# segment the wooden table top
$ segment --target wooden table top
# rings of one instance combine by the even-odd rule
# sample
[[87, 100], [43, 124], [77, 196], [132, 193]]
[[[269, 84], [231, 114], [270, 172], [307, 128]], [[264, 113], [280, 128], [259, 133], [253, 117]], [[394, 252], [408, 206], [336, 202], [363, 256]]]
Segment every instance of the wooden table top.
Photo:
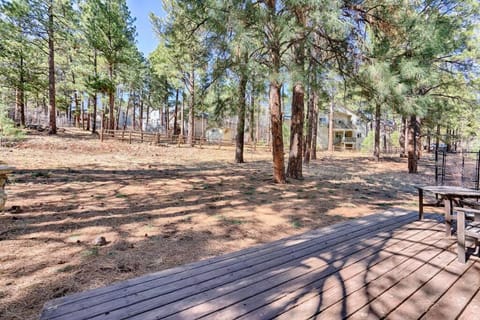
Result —
[[480, 190], [471, 189], [462, 187], [454, 186], [417, 186], [416, 188], [420, 189], [437, 194], [444, 195], [458, 196], [467, 197], [480, 197]]

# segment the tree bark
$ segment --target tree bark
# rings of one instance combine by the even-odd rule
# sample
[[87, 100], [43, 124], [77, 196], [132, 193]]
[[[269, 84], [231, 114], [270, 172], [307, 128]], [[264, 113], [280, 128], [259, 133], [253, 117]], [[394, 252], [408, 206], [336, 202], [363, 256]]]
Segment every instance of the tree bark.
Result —
[[53, 0], [50, 0], [48, 10], [48, 42], [49, 54], [48, 58], [49, 90], [49, 126], [49, 134], [57, 134], [56, 117], [56, 101], [55, 78], [55, 63], [54, 58], [55, 58], [54, 35], [54, 23], [53, 4]]
[[283, 138], [282, 125], [281, 102], [280, 92], [281, 86], [277, 81], [273, 81], [270, 83], [269, 96], [269, 103], [271, 122], [272, 151], [273, 157], [273, 174], [274, 182], [283, 184], [286, 183], [284, 159], [284, 151]]
[[[274, 182], [283, 184], [286, 183], [284, 157], [284, 153], [282, 119], [281, 88], [282, 86], [278, 79], [274, 78], [270, 81], [269, 94], [269, 104], [272, 145], [273, 165], [273, 178]], [[274, 77], [278, 77], [281, 65], [281, 46], [279, 37], [275, 34], [269, 41], [270, 54], [271, 60], [271, 71]], [[269, 22], [275, 27], [277, 15], [277, 0], [269, 0], [265, 2], [269, 11], [268, 17], [270, 21]]]
[[292, 99], [292, 112], [290, 136], [290, 144], [289, 157], [286, 176], [291, 178], [298, 179], [303, 179], [302, 168], [302, 158], [303, 136], [304, 114], [304, 88], [302, 83], [298, 82], [293, 86]]
[[237, 130], [236, 139], [235, 162], [238, 163], [243, 163], [244, 161], [243, 152], [244, 154], [244, 137], [245, 129], [246, 107], [246, 96], [245, 98], [246, 93], [247, 77], [243, 72], [240, 77], [239, 85], [238, 90], [238, 115]]
[[374, 156], [378, 162], [379, 160], [380, 162], [380, 134], [381, 114], [381, 107], [380, 103], [377, 103], [375, 107], [375, 122], [374, 143]]
[[418, 123], [416, 115], [412, 115], [409, 122], [408, 129], [408, 173], [417, 173], [418, 169], [418, 155], [417, 151], [418, 145], [417, 141], [418, 131]]

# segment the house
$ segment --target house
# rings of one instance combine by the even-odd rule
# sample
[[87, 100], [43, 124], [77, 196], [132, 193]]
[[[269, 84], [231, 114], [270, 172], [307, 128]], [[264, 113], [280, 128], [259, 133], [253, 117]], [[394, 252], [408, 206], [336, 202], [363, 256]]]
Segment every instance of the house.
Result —
[[[333, 121], [334, 147], [337, 150], [360, 150], [362, 142], [367, 134], [367, 124], [363, 122], [359, 115], [345, 107], [340, 105], [334, 105]], [[329, 113], [319, 115], [317, 142], [320, 149], [328, 149], [329, 121]]]

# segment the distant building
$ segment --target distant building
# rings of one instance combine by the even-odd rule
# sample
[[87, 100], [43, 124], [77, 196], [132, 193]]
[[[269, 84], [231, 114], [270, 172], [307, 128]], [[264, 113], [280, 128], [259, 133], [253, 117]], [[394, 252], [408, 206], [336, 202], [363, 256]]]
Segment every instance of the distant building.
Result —
[[[367, 126], [356, 113], [343, 106], [335, 105], [333, 116], [333, 129], [334, 139], [333, 141], [335, 150], [360, 150], [362, 142], [367, 134]], [[328, 149], [328, 137], [329, 113], [319, 114], [318, 130], [317, 141], [319, 149]]]

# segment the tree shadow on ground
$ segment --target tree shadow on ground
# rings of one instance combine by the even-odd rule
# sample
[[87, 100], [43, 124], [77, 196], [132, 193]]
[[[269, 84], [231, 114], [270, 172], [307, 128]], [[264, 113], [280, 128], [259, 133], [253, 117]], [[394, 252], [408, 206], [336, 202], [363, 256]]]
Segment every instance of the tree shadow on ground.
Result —
[[[191, 166], [179, 165], [157, 166], [156, 162], [141, 164], [145, 169], [109, 170], [92, 166], [58, 169], [18, 170], [13, 176], [7, 188], [12, 190], [9, 203], [21, 206], [21, 214], [0, 214], [0, 240], [10, 248], [16, 247], [21, 253], [31, 247], [42, 247], [41, 253], [49, 257], [29, 262], [28, 254], [17, 258], [32, 266], [23, 270], [16, 267], [2, 268], [2, 284], [13, 283], [20, 277], [35, 277], [43, 273], [40, 283], [24, 289], [25, 293], [8, 304], [31, 304], [34, 309], [25, 308], [25, 318], [38, 311], [44, 301], [60, 295], [159, 270], [235, 250], [243, 240], [242, 246], [250, 246], [294, 233], [298, 233], [328, 225], [373, 211], [410, 203], [414, 189], [410, 181], [403, 179], [400, 173], [378, 173], [363, 175], [358, 173], [358, 161], [364, 161], [366, 167], [369, 160], [346, 160], [336, 164], [327, 164], [321, 161], [310, 163], [303, 181], [293, 181], [288, 185], [276, 185], [271, 182], [270, 161], [256, 161], [236, 166], [223, 162], [204, 162]], [[115, 239], [112, 244], [99, 248], [92, 246], [91, 241], [94, 237], [106, 233]], [[117, 250], [112, 247], [122, 241], [126, 242], [127, 250]], [[41, 286], [47, 291], [38, 296]], [[63, 282], [66, 286], [65, 290], [58, 289]], [[8, 311], [8, 306], [2, 308], [4, 313]], [[16, 259], [6, 256], [5, 261]], [[37, 295], [39, 300], [29, 300]], [[75, 285], [66, 285], [72, 281]]]
[[[440, 270], [457, 277], [456, 273], [443, 268], [456, 256], [448, 251], [454, 241], [444, 238], [442, 226], [437, 221], [413, 222], [416, 218], [416, 212], [398, 217], [387, 215], [357, 219], [325, 229], [304, 234], [231, 254], [130, 280], [128, 283], [121, 283], [55, 301], [45, 312], [46, 316], [56, 314], [59, 305], [68, 305], [69, 316], [73, 318], [88, 307], [95, 310], [92, 315], [107, 315], [111, 320], [121, 315], [125, 317], [169, 317], [177, 319], [194, 319], [207, 316], [223, 319], [267, 319], [278, 316], [285, 319], [305, 319], [318, 316], [330, 319], [343, 319], [359, 311], [372, 318], [384, 318], [412, 294], [407, 290], [402, 291], [403, 296], [394, 296], [397, 303], [385, 308], [371, 302], [396, 288], [405, 288], [405, 284], [410, 284], [416, 293], [427, 294], [429, 289], [420, 279], [432, 279]], [[411, 308], [419, 312], [427, 311], [435, 301], [430, 304], [413, 300]], [[421, 274], [428, 270], [434, 270], [433, 274], [422, 275], [413, 283], [406, 281], [415, 273]], [[111, 300], [116, 302], [117, 308], [111, 308]]]

